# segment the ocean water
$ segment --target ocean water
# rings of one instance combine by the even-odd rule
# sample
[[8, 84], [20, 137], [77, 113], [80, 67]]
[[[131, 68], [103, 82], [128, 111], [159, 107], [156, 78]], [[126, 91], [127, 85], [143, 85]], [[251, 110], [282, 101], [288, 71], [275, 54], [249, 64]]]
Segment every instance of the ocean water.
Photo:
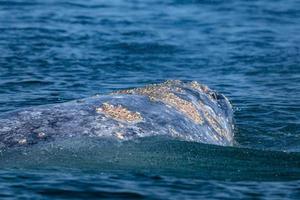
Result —
[[27, 148], [13, 149], [0, 153], [0, 199], [9, 199], [152, 199], [300, 199], [300, 1], [296, 0], [227, 0], [112, 0], [108, 1], [94, 0], [0, 0], [0, 113], [31, 106], [58, 103], [111, 92], [120, 89], [143, 86], [150, 83], [158, 83], [168, 79], [193, 80], [203, 83], [227, 96], [234, 108], [236, 146], [224, 147], [159, 137], [145, 138], [120, 143], [108, 140], [73, 139]]

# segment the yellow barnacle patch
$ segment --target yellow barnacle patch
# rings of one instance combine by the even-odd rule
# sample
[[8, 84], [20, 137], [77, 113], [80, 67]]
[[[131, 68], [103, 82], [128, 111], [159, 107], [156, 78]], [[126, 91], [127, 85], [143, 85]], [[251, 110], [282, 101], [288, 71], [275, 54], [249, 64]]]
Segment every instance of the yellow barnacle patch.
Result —
[[134, 112], [130, 111], [126, 108], [121, 105], [119, 105], [115, 106], [108, 103], [103, 103], [101, 107], [100, 108], [96, 108], [96, 112], [105, 114], [105, 115], [114, 119], [117, 120], [129, 122], [138, 122], [142, 120], [144, 120], [139, 112]]
[[203, 124], [203, 120], [197, 109], [193, 103], [183, 99], [176, 95], [175, 93], [181, 93], [183, 92], [182, 88], [178, 87], [178, 85], [182, 83], [179, 81], [167, 81], [167, 82], [160, 84], [155, 84], [141, 88], [125, 90], [115, 92], [114, 94], [134, 94], [148, 96], [151, 102], [152, 101], [161, 101], [167, 105], [172, 107], [184, 114], [191, 119], [197, 124]]
[[[199, 100], [199, 104], [201, 108], [203, 111], [205, 117], [208, 122], [214, 130], [218, 133], [223, 136], [226, 136], [227, 134], [227, 133], [221, 126], [218, 120], [216, 119], [218, 119], [214, 112], [215, 111], [213, 111], [210, 112], [208, 108], [206, 108], [206, 106], [200, 101]], [[212, 112], [214, 113], [212, 115], [211, 112]]]
[[203, 124], [203, 120], [201, 116], [194, 105], [192, 103], [181, 98], [172, 93], [165, 93], [162, 97], [162, 99], [161, 100], [167, 104], [171, 105], [172, 106], [189, 117], [191, 119], [197, 124]]

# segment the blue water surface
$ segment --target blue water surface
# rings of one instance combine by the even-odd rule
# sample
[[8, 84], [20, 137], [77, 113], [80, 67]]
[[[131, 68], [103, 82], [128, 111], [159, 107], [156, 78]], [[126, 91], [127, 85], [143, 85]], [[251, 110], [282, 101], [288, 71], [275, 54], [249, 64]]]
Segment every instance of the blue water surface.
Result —
[[169, 79], [196, 80], [226, 95], [232, 103], [235, 110], [235, 131], [236, 147], [224, 147], [158, 138], [148, 138], [122, 144], [113, 144], [109, 141], [65, 141], [58, 144], [14, 151], [2, 152], [0, 156], [0, 197], [10, 199], [63, 199], [67, 198], [78, 199], [106, 198], [117, 199], [199, 199], [203, 198], [218, 199], [298, 199], [300, 194], [299, 186], [300, 174], [300, 0], [227, 0], [108, 0], [0, 0], [0, 113], [30, 106], [57, 103], [110, 92], [119, 89], [136, 87]]

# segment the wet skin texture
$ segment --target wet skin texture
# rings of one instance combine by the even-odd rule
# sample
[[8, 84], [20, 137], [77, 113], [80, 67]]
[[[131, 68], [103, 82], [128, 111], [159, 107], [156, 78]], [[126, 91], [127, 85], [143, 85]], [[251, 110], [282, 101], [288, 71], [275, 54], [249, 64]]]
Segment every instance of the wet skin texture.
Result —
[[142, 88], [138, 88], [118, 91], [107, 95], [97, 95], [92, 97], [59, 104], [39, 106], [5, 113], [0, 116], [0, 149], [18, 146], [32, 145], [41, 142], [47, 142], [54, 141], [59, 138], [64, 138], [84, 136], [99, 138], [104, 137], [110, 137], [122, 140], [135, 139], [133, 138], [160, 135], [164, 135], [190, 141], [221, 145], [233, 145], [233, 112], [230, 104], [226, 97], [196, 82], [184, 82], [175, 80], [162, 83], [149, 85]]

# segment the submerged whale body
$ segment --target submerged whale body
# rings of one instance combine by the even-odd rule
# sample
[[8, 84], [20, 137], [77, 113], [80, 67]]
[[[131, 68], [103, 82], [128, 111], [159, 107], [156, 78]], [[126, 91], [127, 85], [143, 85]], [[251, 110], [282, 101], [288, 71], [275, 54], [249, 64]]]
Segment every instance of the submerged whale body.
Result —
[[62, 138], [85, 136], [99, 138], [104, 137], [115, 138], [119, 140], [127, 140], [142, 137], [160, 135], [164, 135], [190, 141], [221, 145], [233, 145], [233, 112], [230, 104], [226, 97], [210, 89], [206, 86], [195, 82], [184, 82], [183, 81], [169, 81], [159, 84], [154, 84], [139, 88], [118, 91], [107, 95], [97, 95], [92, 97], [59, 104], [39, 106], [0, 114], [0, 149], [19, 146], [23, 146], [52, 141]]

